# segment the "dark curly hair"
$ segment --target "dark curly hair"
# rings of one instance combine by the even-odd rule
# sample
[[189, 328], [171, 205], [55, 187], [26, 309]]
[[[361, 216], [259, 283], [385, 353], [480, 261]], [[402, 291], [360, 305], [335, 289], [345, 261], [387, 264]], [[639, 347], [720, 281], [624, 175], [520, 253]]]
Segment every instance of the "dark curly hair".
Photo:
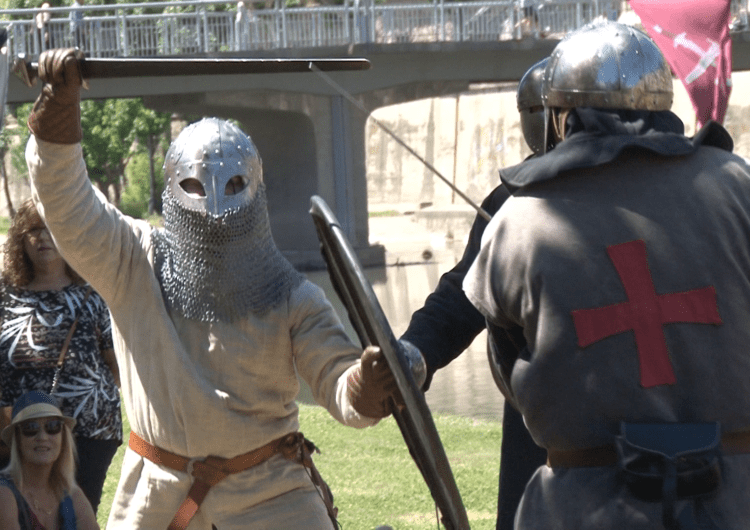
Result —
[[[17, 211], [10, 226], [4, 246], [4, 260], [3, 283], [15, 287], [23, 287], [29, 284], [34, 278], [33, 265], [24, 247], [24, 236], [32, 229], [44, 224], [32, 200], [28, 198]], [[81, 277], [66, 263], [66, 272], [73, 282], [79, 284], [85, 283]]]

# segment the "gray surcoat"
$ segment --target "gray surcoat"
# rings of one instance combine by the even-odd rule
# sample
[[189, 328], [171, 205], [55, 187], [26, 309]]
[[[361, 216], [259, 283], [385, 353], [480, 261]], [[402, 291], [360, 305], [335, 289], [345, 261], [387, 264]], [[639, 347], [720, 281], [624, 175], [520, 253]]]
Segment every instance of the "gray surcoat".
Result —
[[[622, 422], [719, 422], [725, 432], [750, 430], [750, 232], [750, 169], [742, 159], [718, 147], [688, 144], [675, 132], [659, 136], [661, 148], [634, 147], [624, 155], [578, 168], [563, 160], [564, 170], [522, 183], [485, 230], [482, 249], [463, 285], [469, 299], [486, 316], [491, 334], [521, 335], [526, 345], [504, 374], [512, 401], [518, 406], [536, 443], [550, 450], [575, 450], [612, 444]], [[515, 521], [519, 529], [661, 529], [661, 504], [635, 500], [619, 479], [616, 465], [584, 468], [540, 468], [528, 485]], [[727, 529], [746, 529], [750, 516], [750, 455], [726, 456], [723, 482], [716, 496], [701, 502], [702, 513]], [[601, 147], [591, 135], [573, 148], [583, 150]], [[570, 149], [559, 155], [575, 157]]]

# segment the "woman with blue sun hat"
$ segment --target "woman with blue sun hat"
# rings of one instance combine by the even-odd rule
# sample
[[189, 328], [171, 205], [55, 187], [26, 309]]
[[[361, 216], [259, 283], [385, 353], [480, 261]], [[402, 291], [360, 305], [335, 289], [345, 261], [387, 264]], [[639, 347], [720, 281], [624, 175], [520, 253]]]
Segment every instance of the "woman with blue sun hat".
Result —
[[0, 437], [11, 449], [10, 464], [0, 472], [0, 528], [18, 530], [56, 529], [65, 530], [87, 530], [99, 528], [92, 507], [83, 492], [75, 481], [76, 449], [71, 431], [77, 420], [63, 415], [55, 399], [42, 391], [31, 391], [22, 395], [13, 406], [11, 423], [1, 431]]

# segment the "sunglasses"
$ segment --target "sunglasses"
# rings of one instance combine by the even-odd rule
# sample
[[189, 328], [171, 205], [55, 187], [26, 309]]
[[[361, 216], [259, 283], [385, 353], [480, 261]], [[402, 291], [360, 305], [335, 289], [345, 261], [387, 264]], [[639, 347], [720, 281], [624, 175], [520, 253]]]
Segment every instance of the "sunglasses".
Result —
[[63, 422], [57, 419], [53, 419], [42, 423], [38, 421], [30, 421], [20, 424], [19, 429], [22, 435], [26, 437], [35, 437], [43, 427], [45, 431], [48, 435], [56, 435], [62, 432]]

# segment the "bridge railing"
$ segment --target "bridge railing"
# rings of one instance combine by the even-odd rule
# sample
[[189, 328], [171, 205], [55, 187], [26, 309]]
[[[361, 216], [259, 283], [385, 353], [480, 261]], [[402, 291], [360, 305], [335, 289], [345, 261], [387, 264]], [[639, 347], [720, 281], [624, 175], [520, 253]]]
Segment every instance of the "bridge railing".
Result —
[[[237, 17], [236, 4], [213, 0], [187, 0], [178, 2], [160, 2], [141, 4], [89, 5], [79, 9], [83, 16], [77, 28], [70, 17], [72, 7], [50, 8], [43, 29], [38, 28], [35, 19], [39, 9], [0, 10], [0, 26], [8, 28], [10, 53], [37, 56], [44, 48], [78, 46], [94, 57], [216, 54], [222, 52], [339, 46], [366, 43], [383, 43], [491, 41], [562, 35], [599, 17], [617, 19], [628, 5], [621, 0], [547, 0], [530, 16], [513, 0], [420, 3], [375, 5], [372, 1], [349, 0], [342, 6], [329, 6], [248, 10], [243, 18]], [[732, 0], [734, 18], [747, 25], [747, 0]]]

